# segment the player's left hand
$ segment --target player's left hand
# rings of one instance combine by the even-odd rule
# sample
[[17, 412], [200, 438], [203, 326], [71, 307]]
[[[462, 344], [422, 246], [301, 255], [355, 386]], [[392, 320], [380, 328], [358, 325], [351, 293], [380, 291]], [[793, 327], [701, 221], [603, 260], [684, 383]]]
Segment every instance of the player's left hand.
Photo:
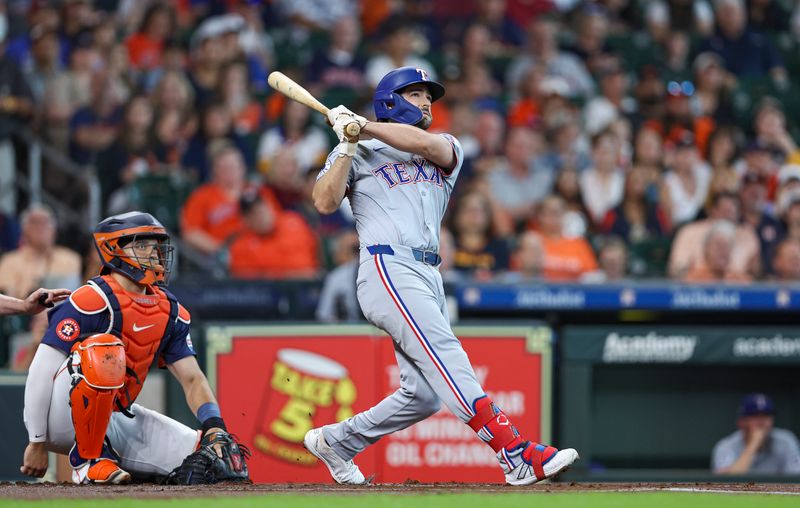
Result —
[[335, 126], [340, 119], [344, 118], [345, 120], [344, 125], [354, 122], [358, 123], [359, 127], [363, 128], [368, 122], [366, 118], [356, 114], [344, 106], [340, 105], [330, 110], [329, 109], [327, 117], [330, 125]]
[[54, 304], [62, 301], [70, 296], [71, 291], [67, 289], [48, 289], [40, 288], [30, 294], [24, 301], [24, 312], [31, 315], [41, 312], [47, 308], [51, 308]]
[[197, 450], [185, 458], [180, 466], [176, 467], [168, 476], [165, 481], [168, 484], [186, 485], [195, 484], [216, 483], [222, 481], [250, 481], [246, 460], [251, 456], [247, 447], [237, 442], [234, 436], [219, 428], [212, 428], [205, 433]]

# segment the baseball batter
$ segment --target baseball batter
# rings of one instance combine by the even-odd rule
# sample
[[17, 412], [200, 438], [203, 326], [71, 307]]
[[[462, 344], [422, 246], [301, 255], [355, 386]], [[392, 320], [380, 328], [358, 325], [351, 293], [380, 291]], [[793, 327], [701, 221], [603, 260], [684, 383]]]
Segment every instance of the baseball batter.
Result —
[[[329, 111], [328, 118], [341, 143], [331, 152], [313, 190], [314, 204], [321, 213], [333, 213], [348, 195], [360, 240], [360, 263], [357, 282], [357, 297], [366, 318], [393, 338], [400, 375], [400, 389], [370, 409], [344, 421], [308, 431], [303, 442], [308, 450], [326, 464], [336, 482], [358, 484], [367, 481], [352, 460], [357, 454], [386, 435], [405, 428], [437, 412], [442, 402], [495, 451], [508, 484], [527, 485], [558, 474], [578, 458], [576, 450], [555, 448], [524, 440], [505, 414], [489, 398], [480, 385], [467, 356], [450, 328], [441, 275], [438, 270], [441, 259], [438, 254], [440, 224], [462, 165], [463, 154], [460, 142], [451, 135], [426, 133], [432, 121], [431, 104], [444, 95], [444, 86], [430, 79], [423, 70], [407, 67], [388, 72], [376, 89], [373, 101], [377, 122], [370, 122], [341, 105]], [[345, 126], [356, 121], [372, 139], [360, 142], [344, 135]]]

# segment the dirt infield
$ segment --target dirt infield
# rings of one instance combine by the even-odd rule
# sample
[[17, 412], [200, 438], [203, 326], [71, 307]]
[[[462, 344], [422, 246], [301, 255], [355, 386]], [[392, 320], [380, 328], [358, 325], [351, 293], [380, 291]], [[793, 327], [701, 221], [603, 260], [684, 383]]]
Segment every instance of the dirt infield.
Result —
[[515, 487], [493, 484], [436, 483], [430, 484], [411, 482], [400, 484], [382, 484], [362, 486], [348, 486], [321, 484], [220, 484], [212, 486], [165, 486], [150, 484], [138, 484], [123, 486], [78, 486], [66, 483], [34, 483], [17, 482], [13, 483], [0, 483], [0, 498], [11, 499], [101, 498], [108, 497], [167, 498], [228, 496], [276, 493], [317, 495], [355, 495], [389, 493], [404, 494], [474, 493], [493, 494], [528, 492], [535, 493], [580, 492], [612, 492], [677, 491], [782, 494], [800, 495], [800, 484], [766, 484], [744, 483], [732, 484], [708, 483], [553, 483], [522, 487]]

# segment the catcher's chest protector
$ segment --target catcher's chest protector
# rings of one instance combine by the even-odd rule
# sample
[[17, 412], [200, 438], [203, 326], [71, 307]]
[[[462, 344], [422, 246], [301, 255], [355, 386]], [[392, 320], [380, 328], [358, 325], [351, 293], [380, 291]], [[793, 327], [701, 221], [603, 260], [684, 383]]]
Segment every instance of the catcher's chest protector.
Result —
[[154, 287], [156, 293], [143, 295], [126, 292], [113, 277], [109, 276], [96, 277], [91, 281], [106, 295], [111, 311], [111, 333], [122, 338], [126, 352], [126, 377], [124, 386], [118, 390], [117, 399], [122, 408], [128, 409], [140, 392], [154, 357], [163, 339], [171, 334], [178, 311], [177, 302], [159, 289]]

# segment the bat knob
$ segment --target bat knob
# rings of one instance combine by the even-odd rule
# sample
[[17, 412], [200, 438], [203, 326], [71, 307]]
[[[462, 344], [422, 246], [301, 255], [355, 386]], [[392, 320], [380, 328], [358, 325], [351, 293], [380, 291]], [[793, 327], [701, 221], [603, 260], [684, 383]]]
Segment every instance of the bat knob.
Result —
[[348, 124], [347, 124], [345, 128], [345, 132], [348, 137], [355, 138], [359, 136], [361, 128], [357, 122], [353, 122]]

